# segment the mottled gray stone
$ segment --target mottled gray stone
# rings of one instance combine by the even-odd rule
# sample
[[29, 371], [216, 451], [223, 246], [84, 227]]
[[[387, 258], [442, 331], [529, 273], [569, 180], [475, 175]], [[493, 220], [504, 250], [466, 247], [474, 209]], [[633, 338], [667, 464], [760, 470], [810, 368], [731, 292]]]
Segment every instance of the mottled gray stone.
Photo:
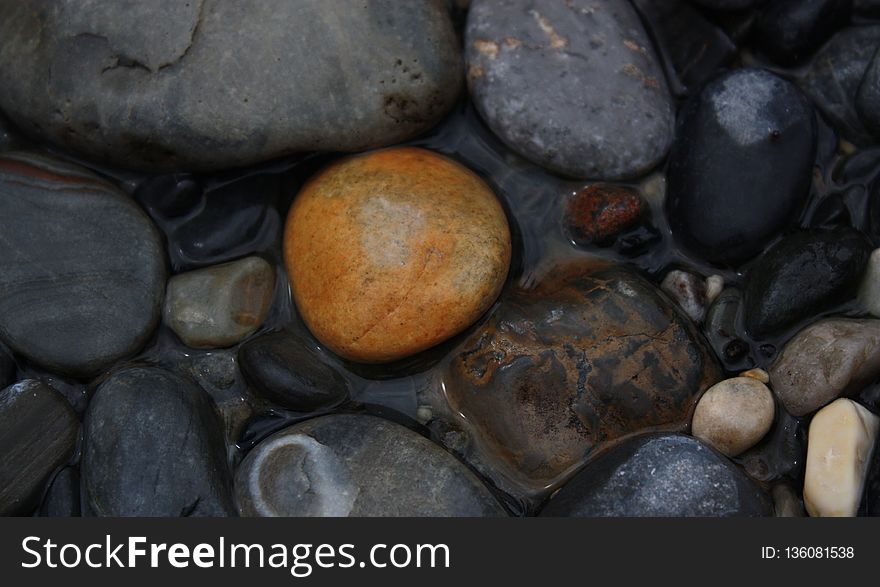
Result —
[[0, 332], [0, 337], [13, 351], [50, 370], [78, 376], [92, 376], [118, 359], [137, 351], [146, 342], [158, 322], [166, 278], [165, 255], [158, 232], [144, 212], [120, 190], [84, 169], [40, 154], [11, 153], [0, 158]]
[[168, 282], [164, 314], [165, 323], [189, 346], [196, 348], [220, 348], [234, 345], [256, 331], [265, 319], [270, 307], [275, 286], [275, 268], [260, 257], [248, 257], [240, 260], [196, 270], [174, 276]]
[[287, 428], [265, 439], [252, 450], [242, 462], [236, 474], [236, 495], [242, 516], [325, 516], [329, 517], [400, 516], [504, 516], [505, 512], [486, 487], [470, 470], [441, 448], [422, 436], [398, 424], [372, 416], [362, 415], [331, 415], [310, 420]]
[[473, 0], [466, 28], [466, 60], [470, 90], [476, 107], [491, 129], [516, 152], [556, 172], [569, 176], [611, 179], [637, 176], [651, 169], [664, 157], [672, 141], [674, 118], [670, 94], [658, 59], [634, 9], [627, 0], [573, 0], [536, 3], [532, 0]]
[[220, 419], [208, 395], [192, 382], [157, 368], [136, 367], [115, 373], [99, 387], [89, 406], [84, 423], [84, 445], [82, 461], [83, 485], [91, 512], [100, 516], [222, 516], [234, 513], [230, 474], [226, 461], [226, 448]]
[[15, 515], [29, 515], [39, 504], [43, 489], [52, 474], [70, 458], [74, 450], [79, 428], [79, 424], [72, 410], [63, 397], [53, 389], [36, 380], [26, 380], [0, 391], [0, 480], [0, 516]]
[[874, 140], [859, 116], [856, 106], [856, 99], [863, 77], [880, 42], [880, 26], [849, 27], [835, 34], [816, 54], [799, 82], [805, 92], [844, 138], [860, 146], [873, 144]]
[[404, 141], [430, 128], [452, 106], [462, 85], [461, 62], [451, 21], [443, 2], [316, 0], [196, 0], [190, 1], [86, 0], [75, 2], [1, 0], [0, 9], [0, 104], [22, 129], [93, 159], [138, 168], [217, 168], [243, 165], [293, 152], [312, 150], [355, 151]]
[[781, 354], [769, 370], [772, 389], [785, 406], [787, 411], [796, 416], [804, 416], [820, 408], [841, 395], [859, 391], [880, 375], [880, 320], [831, 318], [814, 323], [796, 334], [785, 346]]
[[650, 434], [625, 441], [600, 457], [583, 469], [555, 494], [541, 512], [542, 516], [601, 517], [644, 516], [649, 517], [695, 517], [772, 516], [772, 505], [765, 493], [733, 464], [719, 453], [689, 436]]

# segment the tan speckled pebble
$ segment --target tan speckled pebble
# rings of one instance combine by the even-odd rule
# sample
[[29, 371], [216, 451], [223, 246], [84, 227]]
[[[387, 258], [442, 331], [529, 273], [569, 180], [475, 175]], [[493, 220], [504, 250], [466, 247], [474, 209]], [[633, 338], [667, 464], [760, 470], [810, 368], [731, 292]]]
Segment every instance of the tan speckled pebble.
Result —
[[424, 149], [406, 147], [382, 150], [343, 159], [316, 175], [298, 194], [289, 212], [284, 237], [284, 252], [295, 301], [304, 321], [318, 340], [340, 356], [362, 363], [382, 363], [401, 359], [431, 347], [465, 330], [491, 306], [503, 287], [511, 260], [511, 236], [504, 211], [492, 190], [476, 174], [452, 160]]
[[750, 377], [734, 377], [720, 382], [708, 389], [697, 404], [692, 421], [692, 434], [728, 456], [736, 456], [756, 444], [770, 430], [775, 414], [775, 404], [771, 392], [762, 382]]

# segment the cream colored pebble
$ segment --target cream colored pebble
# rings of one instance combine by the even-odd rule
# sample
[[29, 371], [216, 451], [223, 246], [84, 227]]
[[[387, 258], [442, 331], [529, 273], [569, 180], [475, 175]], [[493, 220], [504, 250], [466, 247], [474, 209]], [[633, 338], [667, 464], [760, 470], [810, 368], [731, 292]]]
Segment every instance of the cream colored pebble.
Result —
[[810, 422], [804, 488], [804, 501], [808, 514], [815, 517], [851, 517], [856, 515], [880, 423], [880, 418], [852, 400], [840, 398], [819, 411]]
[[697, 404], [692, 421], [692, 434], [727, 456], [736, 456], [756, 444], [769, 430], [772, 425], [775, 414], [775, 404], [771, 391], [760, 381], [751, 377], [736, 377], [719, 382], [707, 390]]
[[711, 275], [705, 279], [707, 305], [711, 305], [718, 296], [723, 290], [725, 283], [723, 277], [719, 275]]

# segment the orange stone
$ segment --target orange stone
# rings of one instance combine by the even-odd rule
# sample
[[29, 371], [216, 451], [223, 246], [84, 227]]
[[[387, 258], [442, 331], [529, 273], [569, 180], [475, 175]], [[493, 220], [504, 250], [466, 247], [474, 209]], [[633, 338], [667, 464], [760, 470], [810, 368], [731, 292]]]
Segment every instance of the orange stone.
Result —
[[307, 326], [321, 343], [342, 357], [361, 363], [383, 363], [398, 360], [432, 347], [468, 328], [492, 305], [503, 287], [510, 266], [511, 238], [506, 216], [494, 193], [480, 177], [457, 162], [425, 149], [402, 147], [376, 151], [342, 159], [313, 177], [296, 197], [288, 215], [284, 238], [284, 255], [296, 305]]

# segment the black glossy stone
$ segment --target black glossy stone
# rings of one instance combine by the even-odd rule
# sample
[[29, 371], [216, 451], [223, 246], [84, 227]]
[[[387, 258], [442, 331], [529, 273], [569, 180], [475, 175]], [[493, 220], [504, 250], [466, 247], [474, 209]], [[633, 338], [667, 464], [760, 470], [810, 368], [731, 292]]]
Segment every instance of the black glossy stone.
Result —
[[15, 382], [17, 369], [14, 361], [12, 357], [4, 346], [0, 344], [0, 388], [4, 388]]
[[697, 89], [713, 75], [718, 69], [731, 61], [736, 55], [736, 46], [722, 30], [710, 22], [686, 0], [634, 0], [634, 4], [641, 15], [643, 21], [656, 41], [660, 51], [672, 64], [678, 79], [684, 87], [673, 89], [689, 93]]
[[771, 247], [748, 269], [746, 286], [744, 290], [745, 327], [752, 336], [762, 338], [782, 331], [809, 317], [815, 316], [854, 297], [872, 247], [864, 235], [852, 229], [806, 230], [793, 233]]
[[201, 201], [203, 192], [202, 186], [196, 178], [189, 174], [173, 174], [151, 177], [140, 183], [133, 193], [134, 197], [156, 221], [182, 216], [193, 211]]
[[842, 137], [859, 146], [866, 146], [876, 143], [873, 135], [866, 129], [856, 108], [856, 97], [866, 71], [880, 42], [880, 26], [847, 27], [837, 33], [816, 53], [799, 81], [799, 85], [834, 128]]
[[259, 394], [270, 401], [287, 408], [300, 411], [311, 411], [336, 405], [345, 400], [349, 394], [349, 383], [322, 355], [314, 345], [300, 336], [287, 332], [275, 332], [262, 335], [247, 342], [240, 347], [239, 356], [242, 370]]
[[793, 65], [809, 55], [821, 46], [834, 32], [848, 21], [852, 10], [852, 0], [774, 0], [763, 9], [756, 23], [755, 32], [757, 46], [776, 62], [785, 65]]
[[539, 514], [543, 516], [562, 517], [612, 517], [635, 516], [660, 517], [697, 517], [768, 516], [772, 514], [772, 505], [766, 494], [738, 468], [721, 454], [689, 436], [674, 434], [651, 434], [624, 441], [583, 468], [552, 497]]
[[264, 174], [245, 178], [209, 191], [205, 195], [204, 206], [197, 214], [175, 228], [169, 236], [169, 252], [175, 272], [221, 263], [268, 250], [279, 240], [281, 223], [279, 215], [274, 205], [280, 190], [280, 181], [277, 176]]
[[226, 449], [221, 421], [208, 395], [192, 382], [157, 368], [134, 367], [115, 373], [101, 384], [90, 403], [85, 419], [82, 471], [85, 496], [92, 512], [99, 516], [223, 516], [234, 513], [231, 491], [231, 475], [226, 462]]
[[759, 253], [771, 239], [797, 219], [809, 193], [812, 166], [817, 140], [816, 118], [809, 102], [794, 85], [764, 70], [742, 69], [724, 75], [708, 84], [701, 93], [690, 99], [682, 111], [680, 129], [671, 155], [668, 176], [667, 216], [674, 236], [686, 249], [717, 264], [737, 265]]
[[761, 482], [772, 482], [785, 477], [795, 480], [802, 478], [805, 466], [807, 445], [807, 423], [791, 415], [777, 402], [775, 422], [768, 434], [755, 446], [735, 458], [734, 461], [741, 465], [748, 475]]
[[80, 476], [77, 468], [68, 466], [60, 470], [51, 483], [40, 507], [39, 514], [44, 517], [79, 517], [81, 513], [80, 482]]
[[46, 483], [55, 471], [72, 456], [78, 435], [79, 423], [67, 402], [55, 390], [36, 380], [26, 380], [0, 391], [0, 446], [2, 450], [0, 461], [0, 516], [15, 515], [29, 515], [39, 504]]

